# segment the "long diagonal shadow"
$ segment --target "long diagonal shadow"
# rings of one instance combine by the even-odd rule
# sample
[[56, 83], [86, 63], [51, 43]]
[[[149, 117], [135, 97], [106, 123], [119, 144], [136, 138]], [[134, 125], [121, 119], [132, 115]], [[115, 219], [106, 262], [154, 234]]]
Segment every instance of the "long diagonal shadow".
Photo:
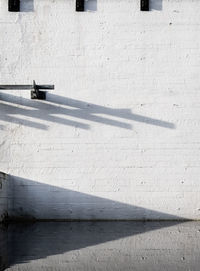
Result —
[[48, 94], [47, 99], [49, 101], [53, 102], [57, 104], [66, 105], [80, 109], [80, 115], [87, 109], [89, 114], [103, 114], [128, 120], [139, 122], [141, 122], [152, 125], [159, 126], [166, 128], [174, 129], [175, 125], [172, 123], [156, 119], [151, 118], [136, 114], [133, 114], [130, 109], [115, 109], [90, 103], [88, 103], [81, 101], [52, 94]]
[[[10, 266], [19, 263], [27, 263], [32, 260], [44, 258], [48, 256], [62, 254], [67, 252], [116, 240], [175, 225], [183, 222], [184, 218], [151, 210], [144, 208], [123, 203], [66, 189], [21, 178], [15, 176], [11, 176], [9, 181], [10, 191], [9, 197], [13, 200], [8, 204], [13, 207], [9, 214], [12, 221], [18, 220], [20, 224], [11, 224], [6, 228], [1, 230], [7, 240], [1, 241], [4, 247], [0, 249], [2, 254], [4, 250], [4, 256], [0, 255], [4, 259], [2, 266]], [[160, 222], [130, 221], [130, 219], [145, 219], [149, 217], [167, 219], [171, 219], [171, 221]], [[28, 224], [20, 222], [22, 220], [32, 222], [36, 219], [49, 221], [52, 218], [58, 221], [69, 221], [66, 223], [56, 222], [40, 222]], [[78, 219], [80, 222], [69, 222], [74, 219]], [[5, 256], [5, 246], [8, 251]], [[127, 221], [118, 221], [123, 218]], [[112, 218], [117, 221], [109, 221]], [[80, 221], [85, 219], [90, 221]], [[101, 219], [104, 221], [97, 221]]]
[[[132, 113], [130, 109], [115, 109], [107, 107], [72, 99], [53, 94], [47, 93], [47, 100], [43, 102], [39, 102], [16, 96], [9, 94], [1, 94], [0, 97], [1, 100], [0, 107], [1, 114], [0, 119], [6, 122], [13, 122], [39, 129], [48, 129], [46, 122], [58, 123], [63, 125], [74, 126], [83, 129], [90, 129], [89, 125], [79, 120], [100, 123], [106, 125], [128, 129], [132, 129], [131, 121], [139, 122], [170, 129], [175, 129], [175, 125], [173, 123], [144, 116]], [[78, 120], [70, 120], [66, 118], [69, 116]], [[44, 121], [45, 124], [38, 122], [36, 120]], [[23, 119], [28, 116], [31, 120]], [[24, 117], [22, 118], [16, 117], [15, 115]], [[109, 118], [114, 116], [114, 119]], [[61, 114], [64, 117], [60, 117]], [[115, 119], [117, 116], [118, 120]]]

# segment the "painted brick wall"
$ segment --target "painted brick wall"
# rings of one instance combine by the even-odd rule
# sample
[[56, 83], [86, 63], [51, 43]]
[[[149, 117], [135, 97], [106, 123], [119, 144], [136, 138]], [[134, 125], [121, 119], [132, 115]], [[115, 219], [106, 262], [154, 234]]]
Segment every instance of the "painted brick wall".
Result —
[[200, 155], [200, 90], [200, 26], [199, 22], [200, 0], [151, 0], [151, 12], [140, 12], [139, 0], [91, 0], [87, 2], [86, 11], [82, 13], [75, 13], [75, 1], [34, 0], [26, 2], [22, 0], [22, 13], [7, 13], [7, 0], [0, 2], [0, 84], [29, 84], [34, 79], [39, 84], [55, 84], [55, 90], [48, 92], [46, 101], [30, 100], [30, 91], [20, 91], [0, 92], [0, 169], [11, 175], [14, 194], [14, 206], [10, 212], [11, 216], [26, 216], [44, 219], [109, 219], [200, 218]]

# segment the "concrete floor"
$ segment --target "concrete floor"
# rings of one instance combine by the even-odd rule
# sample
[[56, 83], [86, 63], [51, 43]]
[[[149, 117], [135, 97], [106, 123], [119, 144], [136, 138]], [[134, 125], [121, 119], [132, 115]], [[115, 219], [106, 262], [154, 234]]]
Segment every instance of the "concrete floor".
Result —
[[174, 270], [200, 271], [200, 222], [185, 222], [175, 221], [173, 222], [49, 222], [44, 222], [29, 224], [11, 224], [7, 227], [1, 227], [0, 234], [0, 253], [1, 270], [19, 271], [40, 270], [46, 271], [63, 270], [82, 270], [91, 271], [100, 270], [104, 271], [109, 270], [142, 270], [156, 271], [159, 270]]

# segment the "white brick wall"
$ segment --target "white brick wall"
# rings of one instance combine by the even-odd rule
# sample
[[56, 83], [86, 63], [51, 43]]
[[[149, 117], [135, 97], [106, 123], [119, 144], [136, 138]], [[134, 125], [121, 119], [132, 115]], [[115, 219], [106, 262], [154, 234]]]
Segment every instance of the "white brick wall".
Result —
[[28, 91], [0, 92], [0, 166], [1, 170], [15, 176], [14, 188], [15, 194], [13, 215], [26, 216], [41, 218], [83, 218], [87, 219], [112, 218], [150, 218], [200, 218], [200, 184], [199, 180], [200, 170], [199, 141], [200, 123], [200, 27], [199, 20], [200, 0], [175, 0], [151, 1], [151, 12], [140, 12], [139, 0], [97, 0], [97, 10], [92, 12], [75, 13], [75, 1], [34, 0], [34, 11], [15, 13], [7, 13], [7, 0], [0, 2], [0, 31], [1, 35], [0, 84], [30, 84], [34, 78], [38, 84], [55, 84], [55, 90], [48, 93], [46, 101], [30, 101]]

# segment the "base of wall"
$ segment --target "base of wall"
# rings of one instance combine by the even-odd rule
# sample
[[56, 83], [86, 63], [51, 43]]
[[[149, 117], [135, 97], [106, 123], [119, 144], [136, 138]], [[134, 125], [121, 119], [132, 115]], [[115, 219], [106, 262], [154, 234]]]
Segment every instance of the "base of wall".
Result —
[[7, 175], [5, 173], [1, 172], [0, 173], [0, 222], [6, 221], [8, 218], [8, 182]]
[[21, 218], [15, 217], [17, 218], [11, 217], [6, 217], [6, 218], [4, 221], [4, 222], [9, 223], [20, 223], [24, 222], [25, 223], [44, 222], [85, 222], [108, 222], [126, 222], [130, 221], [135, 222], [156, 222], [175, 221], [180, 221], [184, 222], [195, 221], [200, 221], [200, 220], [190, 219], [183, 218], [179, 219], [40, 219], [34, 218], [30, 219], [25, 217], [26, 218]]

